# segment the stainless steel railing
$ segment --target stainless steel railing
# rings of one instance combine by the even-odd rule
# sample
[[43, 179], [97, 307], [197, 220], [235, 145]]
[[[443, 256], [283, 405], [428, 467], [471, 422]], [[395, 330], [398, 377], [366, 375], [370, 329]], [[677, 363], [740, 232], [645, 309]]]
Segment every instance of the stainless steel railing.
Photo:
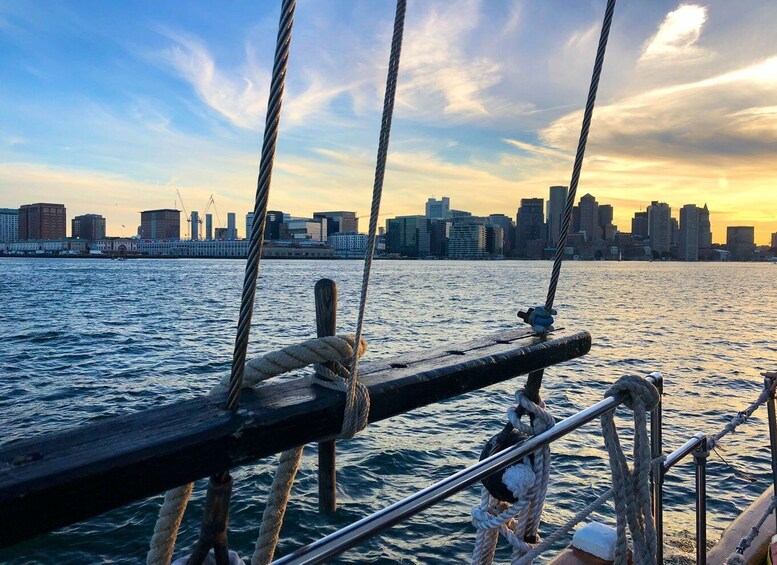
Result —
[[[622, 394], [606, 399], [557, 423], [554, 427], [520, 444], [497, 453], [408, 497], [275, 561], [276, 565], [310, 565], [324, 562], [389, 528], [495, 473], [517, 463], [531, 453], [574, 431], [595, 419], [614, 410], [624, 402]], [[651, 489], [653, 496], [653, 512], [658, 540], [656, 562], [663, 563], [663, 485], [667, 473], [688, 456], [693, 455], [695, 472], [696, 555], [698, 565], [706, 564], [706, 530], [707, 526], [706, 503], [706, 461], [710, 451], [706, 434], [698, 433], [664, 458], [662, 431], [662, 400], [660, 399], [650, 416], [651, 455], [653, 462], [651, 476]], [[775, 401], [773, 392], [767, 400], [772, 470], [775, 493], [777, 497], [777, 420], [775, 416]], [[663, 379], [660, 373], [652, 373], [646, 379], [657, 387], [663, 397]], [[774, 391], [777, 375], [765, 377], [765, 386]]]

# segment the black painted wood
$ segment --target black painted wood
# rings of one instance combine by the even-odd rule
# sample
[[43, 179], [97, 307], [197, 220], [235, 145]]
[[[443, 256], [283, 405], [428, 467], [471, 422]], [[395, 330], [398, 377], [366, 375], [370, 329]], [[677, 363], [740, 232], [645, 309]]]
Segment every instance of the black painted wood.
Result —
[[[319, 512], [327, 514], [335, 513], [337, 507], [336, 448], [335, 439], [318, 443], [318, 478]], [[325, 278], [320, 280], [315, 284], [314, 291], [316, 318], [317, 338], [336, 335], [337, 317], [337, 305], [338, 291], [335, 281]], [[327, 363], [328, 368], [335, 370], [334, 363]]]
[[[340, 393], [312, 385], [307, 376], [244, 391], [241, 408], [235, 413], [221, 409], [226, 397], [210, 399], [205, 396], [7, 445], [0, 448], [0, 548], [31, 537], [67, 525], [224, 469], [246, 464], [297, 445], [331, 439], [341, 430], [344, 399]], [[556, 331], [544, 342], [524, 330], [512, 330], [464, 343], [363, 364], [359, 375], [371, 393], [371, 423], [586, 354], [592, 340], [587, 332]]]

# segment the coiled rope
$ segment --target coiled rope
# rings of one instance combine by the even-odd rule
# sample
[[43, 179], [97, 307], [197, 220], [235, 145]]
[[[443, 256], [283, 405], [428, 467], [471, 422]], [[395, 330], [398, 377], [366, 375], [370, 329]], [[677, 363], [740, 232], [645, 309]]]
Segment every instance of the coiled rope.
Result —
[[[472, 521], [477, 531], [472, 563], [476, 565], [489, 565], [493, 560], [500, 532], [513, 548], [512, 562], [516, 563], [539, 542], [539, 527], [548, 484], [550, 465], [550, 447], [546, 446], [534, 452], [532, 457], [526, 457], [522, 462], [507, 469], [501, 480], [517, 500], [512, 504], [495, 498], [486, 488], [482, 487], [481, 504], [472, 510]], [[530, 401], [522, 391], [518, 391], [515, 396], [517, 403], [508, 409], [507, 416], [513, 428], [528, 437], [542, 433], [553, 427], [555, 421], [541, 400], [537, 403]], [[530, 424], [522, 422], [522, 414], [530, 414]]]
[[610, 461], [616, 519], [617, 541], [615, 552], [615, 565], [628, 565], [628, 541], [626, 533], [627, 525], [631, 535], [633, 546], [633, 558], [635, 565], [653, 565], [656, 559], [657, 538], [651, 510], [651, 500], [649, 479], [651, 463], [650, 443], [647, 432], [646, 413], [654, 408], [659, 400], [659, 392], [650, 382], [635, 376], [623, 376], [606, 392], [605, 397], [623, 394], [625, 406], [632, 410], [634, 424], [633, 469], [629, 470], [627, 461], [622, 449], [614, 421], [614, 410], [601, 417], [602, 433]]

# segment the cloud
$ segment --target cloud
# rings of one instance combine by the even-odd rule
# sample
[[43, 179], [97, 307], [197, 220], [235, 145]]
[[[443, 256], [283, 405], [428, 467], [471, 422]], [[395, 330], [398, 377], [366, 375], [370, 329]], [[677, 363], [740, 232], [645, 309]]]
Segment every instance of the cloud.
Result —
[[[602, 105], [596, 109], [591, 134], [591, 144], [597, 151], [612, 155], [639, 155], [644, 158], [679, 160], [694, 158], [703, 163], [731, 157], [752, 159], [774, 154], [777, 149], [777, 121], [774, 117], [774, 108], [768, 104], [777, 86], [777, 55], [754, 64], [697, 81], [650, 90]], [[581, 115], [577, 111], [552, 122], [539, 133], [544, 144], [571, 149], [577, 140]]]
[[[503, 110], [505, 105], [490, 94], [490, 89], [501, 82], [502, 65], [488, 56], [475, 56], [467, 52], [466, 46], [470, 35], [478, 32], [481, 2], [477, 0], [459, 0], [455, 2], [432, 4], [425, 15], [411, 22], [405, 34], [398, 90], [398, 103], [405, 106], [404, 114], [408, 109], [427, 118], [437, 115], [442, 117], [468, 119], [492, 115], [498, 110]], [[517, 14], [516, 19], [511, 25], [517, 25]]]
[[639, 61], [645, 63], [683, 63], [698, 62], [709, 58], [711, 53], [697, 46], [703, 27], [707, 19], [707, 7], [693, 4], [681, 4], [678, 8], [668, 13], [655, 34], [646, 43]]

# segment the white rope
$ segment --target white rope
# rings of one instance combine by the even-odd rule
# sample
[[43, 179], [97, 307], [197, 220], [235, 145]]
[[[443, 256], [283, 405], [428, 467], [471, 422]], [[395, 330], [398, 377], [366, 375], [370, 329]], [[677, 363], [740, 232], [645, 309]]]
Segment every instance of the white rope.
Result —
[[[343, 335], [312, 339], [282, 349], [251, 360], [246, 364], [243, 388], [253, 388], [271, 377], [313, 365], [316, 371], [314, 382], [338, 390], [339, 384], [348, 378], [346, 366], [342, 362], [351, 360], [356, 352], [360, 357], [366, 350], [366, 343], [362, 338], [358, 351], [354, 352], [355, 335]], [[259, 537], [252, 561], [253, 565], [270, 562], [276, 546], [291, 488], [298, 469], [302, 451], [301, 446], [282, 453], [265, 510]], [[174, 551], [178, 530], [194, 484], [188, 484], [167, 492], [158, 517], [147, 557], [147, 565], [169, 565]], [[368, 403], [366, 409], [362, 400], [369, 395], [365, 387], [359, 383], [355, 414], [350, 416], [359, 430], [367, 424]], [[229, 389], [230, 379], [228, 375], [210, 392], [211, 396], [225, 394]], [[327, 370], [322, 363], [334, 362], [338, 372]]]
[[[484, 487], [480, 505], [472, 509], [472, 521], [477, 530], [472, 559], [473, 565], [489, 565], [493, 560], [500, 532], [513, 548], [512, 562], [516, 563], [540, 541], [538, 532], [548, 484], [550, 465], [550, 447], [546, 446], [534, 451], [533, 457], [526, 457], [520, 463], [505, 470], [502, 480], [517, 500], [513, 505], [493, 498]], [[528, 436], [533, 436], [549, 430], [555, 423], [553, 416], [548, 412], [542, 399], [536, 405], [521, 390], [515, 396], [517, 403], [508, 409], [507, 416], [514, 429]], [[533, 416], [528, 424], [521, 419], [519, 412]], [[525, 539], [533, 539], [532, 544]]]
[[610, 458], [617, 531], [617, 542], [615, 552], [615, 565], [628, 565], [628, 542], [626, 532], [627, 525], [633, 541], [633, 564], [638, 565], [650, 565], [655, 564], [657, 542], [651, 507], [649, 476], [651, 461], [650, 447], [646, 425], [646, 413], [656, 405], [659, 399], [659, 393], [653, 385], [644, 379], [634, 376], [623, 376], [607, 392], [605, 396], [625, 395], [624, 404], [633, 411], [634, 429], [633, 470], [629, 470], [626, 458], [621, 447], [614, 421], [614, 410], [601, 417], [603, 438]]
[[777, 497], [772, 496], [770, 504], [762, 514], [758, 522], [751, 529], [750, 533], [745, 537], [740, 540], [735, 552], [731, 553], [727, 559], [726, 565], [742, 565], [746, 562], [743, 556], [744, 552], [750, 547], [752, 543], [759, 534], [762, 526], [769, 516], [774, 512], [777, 507]]

